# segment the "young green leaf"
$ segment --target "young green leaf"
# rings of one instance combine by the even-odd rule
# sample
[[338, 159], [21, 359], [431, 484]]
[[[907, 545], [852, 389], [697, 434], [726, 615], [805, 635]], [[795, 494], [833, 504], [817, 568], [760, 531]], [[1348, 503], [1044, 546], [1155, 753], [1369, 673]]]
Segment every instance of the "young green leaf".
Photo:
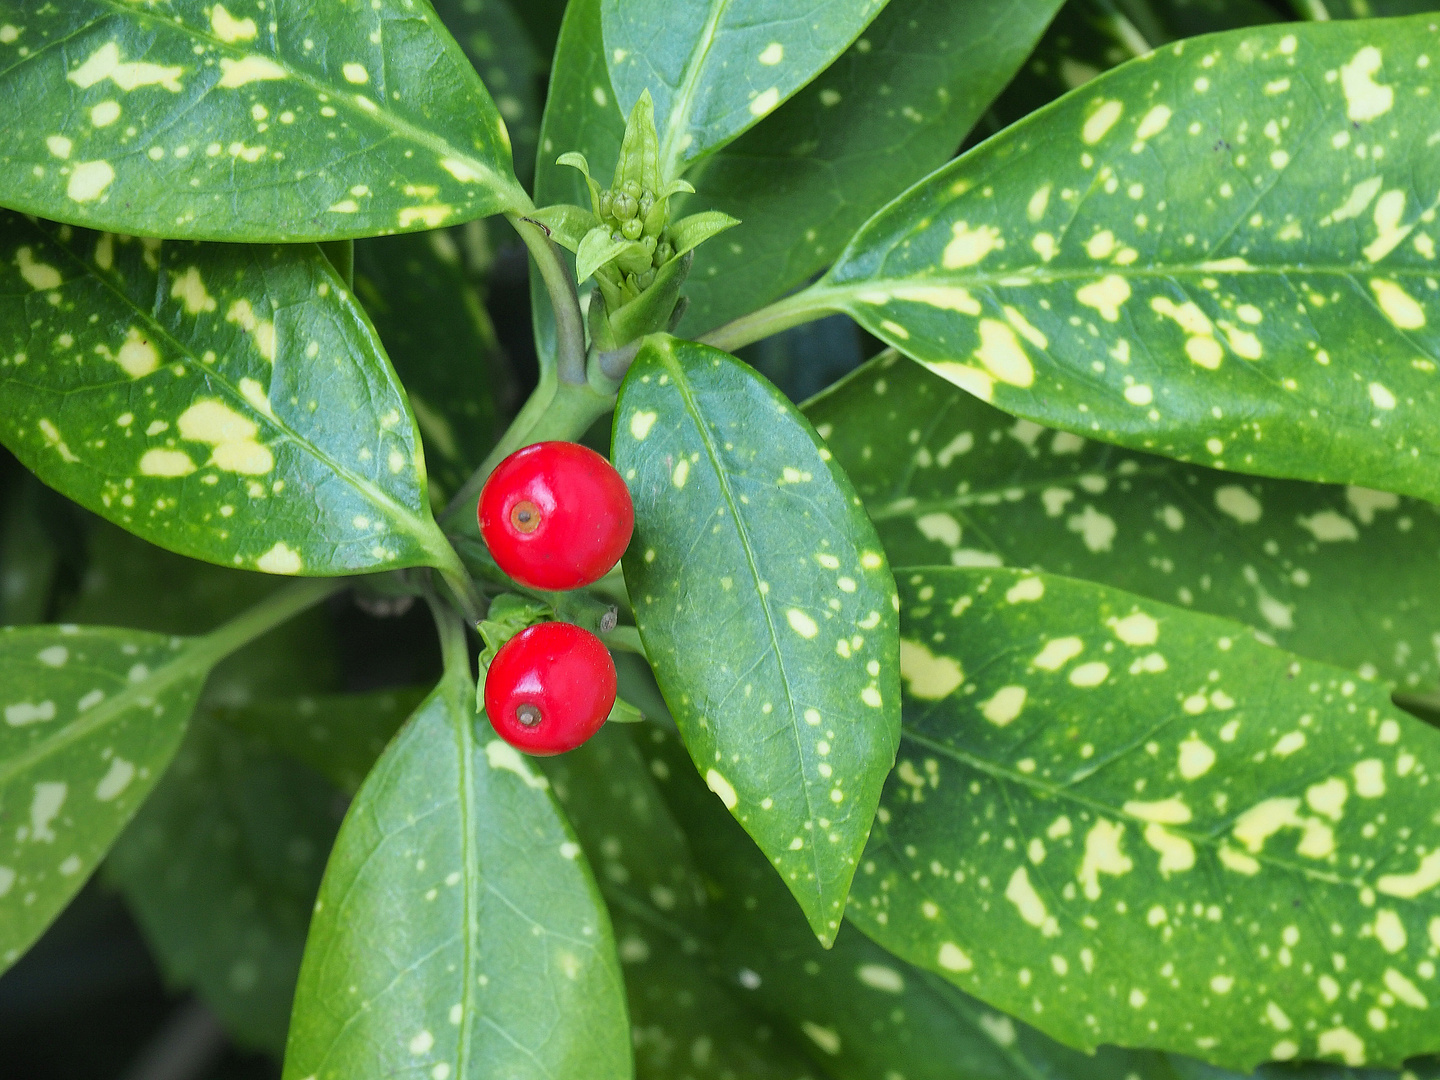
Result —
[[6, 722], [0, 729], [0, 814], [9, 825], [0, 836], [0, 971], [12, 965], [77, 892], [169, 764], [215, 655], [203, 642], [119, 629], [40, 626], [0, 629], [0, 709]]
[[311, 771], [220, 725], [197, 719], [168, 773], [120, 839], [106, 864], [107, 877], [118, 884], [171, 984], [194, 987], [238, 1043], [277, 1054], [283, 1051], [293, 992], [313, 903], [343, 805], [336, 792]]
[[884, 0], [832, 0], [823, 7], [800, 10], [782, 0], [718, 0], [679, 6], [659, 0], [602, 0], [603, 44], [622, 109], [627, 110], [647, 88], [654, 98], [657, 123], [662, 133], [659, 158], [662, 175], [679, 176], [686, 166], [750, 128], [817, 75], [858, 36], [884, 5]]
[[805, 411], [856, 486], [894, 565], [1006, 565], [1044, 570], [1100, 582], [1158, 600], [1247, 622], [1291, 651], [1414, 687], [1440, 683], [1433, 639], [1440, 622], [1430, 605], [1415, 602], [1433, 588], [1440, 549], [1440, 507], [1369, 489], [1242, 477], [1135, 453], [1013, 419], [891, 351], [806, 405]]
[[531, 205], [511, 170], [510, 137], [481, 80], [427, 4], [379, 0], [344, 15], [302, 5], [269, 12], [247, 0], [210, 4], [200, 0], [175, 0], [160, 11], [141, 4], [118, 8], [104, 0], [76, 0], [10, 12], [12, 31], [0, 45], [0, 95], [26, 104], [0, 131], [0, 203], [29, 213], [120, 232], [228, 241], [292, 241], [361, 236], [432, 228]]
[[417, 687], [348, 694], [320, 694], [215, 706], [208, 712], [214, 719], [271, 749], [310, 766], [346, 795], [354, 794], [399, 727], [427, 695]]
[[1261, 643], [1243, 626], [1073, 579], [996, 569], [923, 568], [903, 573], [902, 671], [907, 692], [904, 740], [852, 898], [850, 918], [881, 945], [1077, 1048], [1110, 1043], [1170, 1050], [1240, 1070], [1269, 1059], [1316, 1058], [1387, 1067], [1440, 1047], [1431, 1009], [1440, 945], [1440, 828], [1425, 793], [1440, 767], [1440, 733], [1393, 708], [1384, 690]]
[[782, 395], [741, 362], [709, 347], [658, 336], [646, 340], [622, 388], [615, 416], [613, 458], [635, 498], [635, 535], [624, 561], [626, 581], [648, 655], [700, 773], [776, 866], [822, 941], [833, 941], [883, 778], [893, 762], [898, 717], [895, 593], [877, 537], [844, 475], [831, 461], [811, 428]]
[[1121, 1076], [1147, 1080], [1172, 1080], [1162, 1055], [1106, 1048], [1091, 1056], [1062, 1046], [1024, 1023], [995, 1012], [936, 977], [896, 958], [850, 927], [842, 927], [832, 950], [823, 950], [792, 910], [786, 910], [783, 889], [761, 856], [714, 803], [687, 764], [684, 747], [670, 731], [652, 730], [639, 735], [636, 744], [648, 761], [654, 783], [683, 827], [709, 887], [714, 946], [712, 966], [736, 993], [807, 1049], [833, 1080], [866, 1080], [896, 1074], [911, 1080], [951, 1080], [958, 1075], [997, 1080], [1034, 1080], [1051, 1077], [1073, 1080], [1109, 1080]]
[[355, 292], [371, 319], [402, 383], [423, 441], [433, 503], [442, 501], [435, 492], [454, 493], [478, 466], [503, 431], [502, 416], [512, 381], [483, 297], [462, 265], [462, 254], [450, 231], [438, 231], [422, 235], [372, 239], [356, 243]]
[[453, 555], [429, 514], [423, 460], [404, 392], [362, 310], [316, 247], [246, 247], [134, 240], [51, 225], [3, 212], [0, 219], [0, 392], [6, 397], [0, 439], [47, 483], [93, 511], [156, 544], [195, 558], [279, 574], [325, 575], [453, 562]]
[[1427, 463], [1440, 449], [1440, 430], [1422, 420], [1440, 406], [1432, 207], [1440, 180], [1436, 156], [1411, 133], [1432, 123], [1428, 59], [1440, 37], [1440, 22], [1420, 17], [1408, 22], [1333, 23], [1245, 30], [1180, 44], [1118, 69], [939, 171], [871, 220], [829, 274], [794, 305], [841, 307], [875, 333], [976, 395], [1032, 420], [1176, 458], [1269, 475], [1342, 482], [1434, 498], [1440, 485]]
[[300, 974], [285, 1064], [285, 1077], [358, 1080], [412, 1071], [440, 1077], [506, 1076], [522, 1080], [578, 1075], [613, 1080], [630, 1076], [631, 1052], [620, 977], [609, 924], [593, 881], [541, 774], [474, 715], [474, 690], [465, 664], [451, 663], [443, 680], [398, 735], [362, 786], [342, 827], [322, 885]]
[[513, 6], [505, 0], [435, 0], [435, 11], [471, 61], [492, 98], [508, 132], [515, 171], [521, 182], [527, 186], [532, 178], [541, 114], [538, 90], [547, 65], [519, 17], [531, 0]]
[[887, 6], [841, 57], [764, 121], [706, 160], [693, 177], [699, 193], [685, 202], [685, 209], [712, 208], [737, 217], [742, 223], [722, 241], [699, 252], [697, 270], [686, 288], [691, 304], [680, 332], [695, 335], [761, 307], [826, 267], [868, 217], [923, 176], [945, 163], [1026, 57], [1060, 3], [1056, 0], [1015, 4], [1007, 0], [912, 0]]

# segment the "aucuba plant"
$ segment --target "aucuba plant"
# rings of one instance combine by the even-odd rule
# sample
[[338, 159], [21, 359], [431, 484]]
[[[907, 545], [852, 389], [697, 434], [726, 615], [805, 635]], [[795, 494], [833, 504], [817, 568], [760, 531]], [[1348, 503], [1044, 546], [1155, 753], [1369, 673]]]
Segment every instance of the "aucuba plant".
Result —
[[[1440, 14], [1420, 0], [536, 0], [144, 0], [0, 1], [0, 544], [0, 966], [16, 986], [50, 954], [35, 945], [74, 899], [118, 889], [170, 984], [196, 995], [237, 1045], [269, 1053], [286, 1080], [667, 1080], [736, 1077], [826, 1080], [1211, 1080], [1239, 1075], [1440, 1078], [1440, 511]], [[529, 301], [506, 275], [524, 259]]]

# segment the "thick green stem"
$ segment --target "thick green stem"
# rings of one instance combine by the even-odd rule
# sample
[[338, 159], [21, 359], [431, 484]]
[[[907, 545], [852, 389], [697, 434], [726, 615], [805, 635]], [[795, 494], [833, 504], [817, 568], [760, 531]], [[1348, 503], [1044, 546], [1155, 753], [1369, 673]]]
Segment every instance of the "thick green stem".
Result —
[[464, 682], [468, 686], [473, 678], [469, 656], [469, 648], [464, 627], [452, 611], [431, 592], [427, 592], [425, 597], [433, 616], [440, 641], [445, 678]]
[[1291, 6], [1300, 17], [1314, 21], [1330, 21], [1332, 17], [1328, 11], [1325, 0], [1291, 0]]
[[251, 608], [197, 640], [192, 647], [196, 658], [208, 664], [212, 664], [243, 647], [260, 636], [348, 586], [347, 579], [316, 578], [299, 580], [278, 590]]
[[823, 295], [812, 288], [800, 292], [720, 327], [700, 337], [699, 342], [732, 353], [744, 346], [791, 328], [842, 310], [826, 302]]
[[584, 328], [576, 285], [558, 247], [549, 237], [547, 230], [530, 219], [510, 214], [508, 219], [528, 248], [544, 281], [556, 322], [556, 374], [561, 383], [584, 384], [586, 380], [586, 350]]

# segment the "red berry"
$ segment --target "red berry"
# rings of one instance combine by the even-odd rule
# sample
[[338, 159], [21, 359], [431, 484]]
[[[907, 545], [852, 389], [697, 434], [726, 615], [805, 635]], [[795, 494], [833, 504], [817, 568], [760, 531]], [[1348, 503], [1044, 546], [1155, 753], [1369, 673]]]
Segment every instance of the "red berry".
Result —
[[616, 669], [607, 649], [596, 636], [572, 624], [553, 622], [527, 627], [499, 649], [487, 672], [484, 691], [485, 711], [494, 729], [508, 744], [533, 755], [554, 755], [579, 747], [599, 730], [615, 704], [617, 683]]
[[481, 533], [498, 566], [514, 580], [529, 587], [547, 590], [570, 590], [590, 584], [604, 576], [619, 560], [631, 538], [634, 522], [633, 505], [623, 479], [604, 457], [577, 443], [555, 441], [532, 444], [505, 458], [488, 479], [479, 499], [478, 514]]

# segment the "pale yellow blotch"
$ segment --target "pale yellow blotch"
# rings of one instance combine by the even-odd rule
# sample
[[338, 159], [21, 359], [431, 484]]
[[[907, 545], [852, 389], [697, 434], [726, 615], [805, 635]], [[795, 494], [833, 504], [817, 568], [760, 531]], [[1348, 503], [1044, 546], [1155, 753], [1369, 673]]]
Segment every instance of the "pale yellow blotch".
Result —
[[182, 477], [194, 472], [197, 468], [192, 459], [182, 451], [158, 448], [146, 451], [139, 461], [139, 473], [148, 476], [170, 478]]
[[1342, 779], [1332, 777], [1322, 782], [1309, 786], [1306, 791], [1306, 802], [1312, 811], [1323, 815], [1334, 821], [1339, 821], [1343, 815], [1343, 809], [1348, 797], [1348, 787]]
[[1003, 311], [1009, 324], [1028, 341], [1038, 349], [1045, 350], [1050, 346], [1047, 338], [1039, 329], [1032, 325], [1018, 309], [1009, 305], [1004, 305]]
[[1099, 260], [1106, 258], [1114, 252], [1116, 244], [1113, 232], [1109, 230], [1101, 230], [1084, 243], [1087, 254], [1093, 259]]
[[160, 357], [153, 343], [137, 329], [131, 327], [127, 332], [126, 339], [113, 359], [131, 378], [137, 379], [153, 373], [160, 366]]
[[1117, 275], [1108, 275], [1077, 290], [1076, 297], [1078, 302], [1096, 310], [1105, 321], [1112, 323], [1118, 321], [1121, 307], [1131, 296], [1131, 289], [1126, 280]]
[[1345, 202], [1329, 215], [1331, 222], [1337, 222], [1358, 217], [1369, 205], [1382, 188], [1384, 181], [1383, 176], [1374, 176], [1358, 183], [1353, 187]]
[[1252, 524], [1260, 520], [1262, 513], [1262, 506], [1252, 493], [1237, 485], [1225, 485], [1215, 491], [1214, 499], [1218, 509], [1242, 524]]
[[683, 489], [688, 479], [689, 471], [689, 462], [687, 458], [681, 457], [673, 469], [671, 476], [671, 481], [674, 487], [678, 489]]
[[1109, 677], [1109, 665], [1098, 660], [1076, 666], [1069, 675], [1069, 682], [1076, 687], [1087, 688], [1100, 685]]
[[418, 222], [430, 228], [439, 228], [454, 212], [453, 207], [443, 204], [431, 204], [404, 208], [399, 211], [398, 220], [400, 229], [409, 228]]
[[756, 117], [763, 117], [775, 109], [779, 102], [779, 91], [777, 87], [771, 87], [757, 95], [749, 104], [749, 112]]
[[1192, 781], [1206, 774], [1213, 766], [1217, 758], [1215, 751], [1206, 743], [1195, 735], [1181, 742], [1179, 747], [1178, 768], [1181, 777], [1188, 781]]
[[1367, 258], [1370, 262], [1377, 262], [1386, 256], [1408, 237], [1415, 225], [1401, 227], [1407, 195], [1401, 189], [1393, 189], [1384, 193], [1376, 203], [1373, 215], [1378, 237], [1363, 249]]
[[52, 155], [61, 159], [68, 159], [74, 143], [68, 138], [61, 135], [53, 135], [46, 138], [47, 147]]
[[1351, 770], [1354, 781], [1356, 794], [1361, 798], [1372, 799], [1383, 797], [1387, 790], [1384, 775], [1384, 763], [1378, 759], [1367, 759], [1355, 764]]
[[[1006, 591], [1006, 600], [1010, 603], [1036, 601], [1043, 598], [1045, 591], [1044, 580], [1037, 576], [1023, 578]], [[956, 523], [956, 544], [959, 539], [958, 533], [959, 527]]]
[[1238, 356], [1252, 361], [1261, 359], [1263, 355], [1263, 347], [1255, 333], [1243, 329], [1225, 321], [1221, 321], [1219, 325], [1230, 347]]
[[728, 810], [733, 810], [738, 803], [737, 794], [732, 784], [716, 769], [710, 767], [705, 776], [707, 787], [717, 795]]
[[1317, 541], [1327, 543], [1359, 540], [1359, 531], [1353, 521], [1334, 511], [1324, 510], [1310, 516], [1298, 518], [1298, 523], [1313, 534]]
[[766, 66], [776, 66], [783, 60], [785, 51], [783, 45], [778, 42], [772, 42], [765, 47], [758, 56], [759, 63]]
[[448, 172], [457, 180], [463, 183], [478, 183], [487, 179], [485, 174], [468, 162], [454, 158], [443, 158], [440, 163], [444, 169]]
[[[1376, 886], [1378, 891], [1387, 895], [1408, 899], [1412, 899], [1440, 885], [1440, 848], [1423, 857], [1417, 870], [1409, 874], [1388, 874], [1380, 877]], [[1440, 937], [1435, 942], [1440, 948]]]
[[632, 436], [638, 441], [646, 439], [658, 417], [657, 413], [653, 411], [637, 411], [630, 417], [629, 429]]
[[1381, 309], [1388, 319], [1398, 328], [1404, 330], [1422, 329], [1426, 324], [1426, 317], [1423, 307], [1396, 282], [1380, 279], [1372, 279], [1369, 284]]
[[82, 203], [94, 201], [100, 197], [115, 178], [114, 170], [108, 162], [103, 160], [78, 163], [72, 170], [67, 186], [67, 196], [73, 201]]
[[885, 303], [891, 298], [903, 301], [921, 303], [943, 310], [950, 310], [969, 315], [979, 315], [982, 309], [980, 304], [967, 289], [960, 287], [924, 285], [905, 285], [897, 287], [887, 294], [880, 294], [886, 298], [877, 302]]
[[993, 401], [995, 379], [987, 373], [971, 366], [951, 361], [940, 361], [926, 365], [938, 375], [982, 401], [989, 402]]
[[183, 74], [183, 68], [140, 62], [121, 62], [118, 43], [112, 41], [102, 46], [79, 67], [68, 73], [67, 79], [82, 89], [87, 89], [108, 77], [121, 89], [128, 92], [144, 86], [159, 85], [173, 93], [179, 93], [182, 88], [178, 78]]
[[1120, 640], [1126, 644], [1137, 647], [1152, 645], [1158, 641], [1159, 630], [1158, 621], [1144, 612], [1136, 612], [1122, 619], [1110, 619], [1110, 625], [1112, 630]]
[[219, 59], [222, 76], [217, 85], [222, 88], [239, 88], [257, 81], [273, 81], [286, 79], [289, 73], [276, 62], [266, 57], [252, 54], [237, 61], [226, 58]]
[[952, 223], [952, 239], [947, 243], [942, 256], [942, 264], [944, 268], [953, 270], [976, 265], [992, 252], [1002, 245], [1000, 231], [995, 227], [984, 225], [972, 230], [964, 220]]
[[1048, 206], [1053, 184], [1047, 183], [1036, 190], [1027, 204], [1027, 219], [1033, 223], [1038, 223], [1043, 217]]
[[217, 302], [207, 291], [198, 267], [192, 266], [182, 275], [176, 275], [171, 290], [171, 297], [181, 300], [188, 314], [196, 315], [217, 310]]
[[517, 776], [529, 788], [536, 790], [548, 790], [549, 783], [545, 776], [534, 774], [526, 763], [526, 759], [513, 747], [499, 739], [494, 739], [485, 745], [485, 752], [489, 769], [496, 771], [507, 771]]
[[123, 793], [135, 776], [137, 771], [134, 764], [122, 758], [116, 757], [112, 759], [109, 767], [95, 788], [94, 795], [97, 801], [106, 802], [112, 801]]
[[981, 344], [974, 354], [995, 378], [1008, 384], [1023, 388], [1032, 385], [1034, 381], [1034, 368], [1011, 328], [1004, 323], [991, 319], [981, 319], [979, 326]]
[[1123, 112], [1123, 105], [1120, 101], [1111, 99], [1102, 102], [1087, 118], [1082, 128], [1082, 140], [1088, 145], [1095, 145], [1106, 135], [1120, 118]]
[[300, 554], [279, 541], [256, 560], [256, 567], [263, 572], [274, 574], [291, 575], [299, 573], [303, 565]]
[[1152, 823], [1146, 827], [1143, 835], [1146, 843], [1160, 855], [1159, 870], [1165, 875], [1193, 870], [1196, 859], [1194, 845], [1187, 839], [1175, 834], [1161, 825]]
[[1383, 909], [1378, 911], [1373, 926], [1373, 931], [1377, 940], [1387, 952], [1393, 954], [1401, 952], [1409, 940], [1403, 923], [1394, 910]]
[[1084, 855], [1077, 875], [1087, 899], [1096, 900], [1101, 894], [1099, 879], [1101, 873], [1113, 876], [1123, 876], [1133, 869], [1133, 861], [1122, 852], [1122, 843], [1125, 827], [1104, 819], [1099, 819], [1086, 835]]
[[915, 521], [916, 528], [928, 539], [939, 542], [952, 549], [958, 546], [963, 535], [961, 524], [951, 515], [941, 510], [918, 517]]
[[1340, 75], [1341, 86], [1346, 100], [1348, 118], [1352, 121], [1360, 122], [1372, 120], [1390, 111], [1394, 103], [1394, 89], [1388, 86], [1377, 84], [1373, 76], [1382, 68], [1383, 60], [1381, 51], [1373, 46], [1365, 46], [1359, 50], [1350, 62], [1341, 66]]
[[177, 425], [180, 436], [186, 440], [207, 443], [213, 447], [210, 463], [223, 470], [249, 475], [260, 475], [270, 472], [274, 465], [273, 455], [267, 446], [256, 441], [257, 425], [219, 400], [204, 400], [195, 403], [179, 416]]
[[940, 947], [937, 957], [937, 961], [940, 967], [947, 971], [956, 972], [965, 972], [973, 969], [973, 961], [962, 949], [952, 942], [944, 942]]
[[1413, 1008], [1421, 1010], [1428, 1009], [1429, 1004], [1428, 999], [1408, 978], [1394, 968], [1388, 968], [1383, 975], [1383, 981], [1385, 985], [1398, 1000], [1403, 1002]]
[[235, 19], [222, 4], [216, 4], [211, 11], [211, 27], [216, 36], [227, 44], [254, 39], [258, 32], [255, 21], [251, 18]]
[[276, 339], [273, 322], [259, 320], [248, 299], [240, 299], [233, 302], [227, 311], [225, 318], [226, 322], [236, 324], [244, 331], [252, 336], [258, 350], [264, 358], [272, 362], [275, 358]]
[[1235, 838], [1243, 844], [1252, 855], [1262, 851], [1267, 840], [1282, 829], [1289, 827], [1301, 827], [1303, 823], [1297, 813], [1301, 799], [1290, 797], [1276, 797], [1265, 800], [1242, 813], [1234, 824], [1232, 831]]
[[786, 616], [787, 621], [793, 631], [805, 639], [812, 639], [818, 634], [818, 626], [813, 618], [798, 609], [787, 609]]
[[1145, 821], [1165, 825], [1188, 824], [1192, 819], [1192, 812], [1182, 799], [1174, 796], [1163, 800], [1149, 802], [1134, 800], [1127, 801], [1123, 808], [1126, 813]]
[[1077, 656], [1083, 651], [1084, 645], [1081, 639], [1075, 636], [1069, 636], [1049, 640], [1032, 662], [1033, 666], [1048, 671], [1057, 671], [1067, 662]]
[[1219, 852], [1219, 858], [1221, 863], [1225, 868], [1246, 876], [1253, 876], [1259, 873], [1261, 868], [1259, 862], [1253, 858], [1226, 845], [1222, 845]]
[[1128, 402], [1134, 405], [1143, 406], [1151, 404], [1153, 400], [1153, 388], [1146, 384], [1138, 384], [1127, 387], [1122, 394]]
[[[249, 404], [259, 412], [275, 421], [275, 416], [267, 393], [262, 384], [255, 380], [247, 377], [240, 379], [238, 386], [241, 394]], [[392, 460], [392, 472], [398, 472], [399, 468], [394, 468]]]
[[1151, 108], [1142, 119], [1137, 127], [1135, 138], [1139, 141], [1144, 141], [1163, 131], [1168, 124], [1173, 114], [1171, 109], [1162, 103]]
[[364, 84], [370, 79], [367, 69], [361, 64], [352, 62], [343, 65], [342, 70], [343, 77], [349, 82], [356, 85]]
[[1027, 698], [1027, 690], [1024, 686], [1013, 685], [1003, 687], [981, 706], [982, 715], [990, 722], [1000, 727], [1004, 727], [1019, 717]]
[[1400, 499], [1398, 495], [1350, 485], [1346, 490], [1346, 499], [1363, 525], [1371, 525], [1375, 520], [1377, 511], [1392, 511], [1400, 507]]
[[16, 264], [23, 280], [35, 290], [51, 290], [59, 288], [63, 282], [63, 277], [56, 268], [44, 263], [36, 261], [31, 248], [23, 245], [16, 252]]
[[1365, 1043], [1346, 1027], [1341, 1026], [1320, 1033], [1317, 1040], [1317, 1049], [1321, 1056], [1339, 1056], [1346, 1065], [1356, 1068], [1366, 1063]]
[[1030, 881], [1027, 868], [1022, 865], [1015, 870], [1007, 885], [1005, 896], [1017, 909], [1024, 921], [1031, 926], [1041, 930], [1044, 937], [1058, 936], [1060, 932], [1057, 920], [1049, 914], [1046, 905]]
[[902, 639], [900, 643], [900, 662], [902, 678], [908, 682], [910, 696], [924, 700], [939, 700], [951, 695], [964, 681], [963, 671], [958, 661], [948, 656], [932, 654], [926, 646], [918, 642]]
[[115, 122], [121, 115], [121, 107], [118, 102], [111, 100], [96, 104], [90, 110], [90, 116], [92, 125], [97, 128], [103, 128]]

